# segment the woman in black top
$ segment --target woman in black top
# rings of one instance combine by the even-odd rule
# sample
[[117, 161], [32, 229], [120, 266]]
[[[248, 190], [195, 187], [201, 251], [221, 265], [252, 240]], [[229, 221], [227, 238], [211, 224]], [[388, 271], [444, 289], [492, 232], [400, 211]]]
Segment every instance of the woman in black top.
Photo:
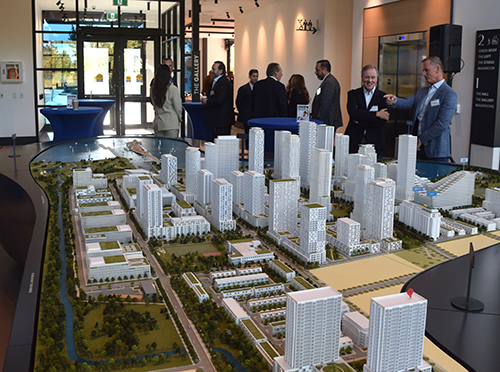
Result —
[[305, 105], [309, 104], [310, 99], [309, 94], [305, 85], [305, 81], [303, 76], [298, 74], [291, 75], [291, 77], [286, 88], [287, 99], [288, 103], [288, 117], [297, 117], [297, 105]]

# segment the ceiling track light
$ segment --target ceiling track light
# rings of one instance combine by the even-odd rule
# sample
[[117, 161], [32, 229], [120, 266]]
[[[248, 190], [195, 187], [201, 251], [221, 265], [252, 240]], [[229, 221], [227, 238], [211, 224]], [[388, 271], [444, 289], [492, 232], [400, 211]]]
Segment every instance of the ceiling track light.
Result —
[[239, 9], [240, 13], [244, 13], [244, 12], [241, 6], [239, 6]]
[[214, 0], [214, 4], [218, 4], [218, 0]]
[[60, 6], [61, 4], [61, 0], [58, 0], [56, 4], [56, 6]]
[[192, 12], [190, 9], [188, 12], [188, 17], [191, 18], [192, 16]]
[[87, 0], [85, 0], [84, 3], [84, 10], [86, 11], [88, 8], [88, 4]]
[[147, 5], [147, 12], [150, 12], [150, 3], [148, 0]]
[[255, 6], [258, 7], [260, 6], [258, 2], [258, 0], [255, 0]]
[[230, 16], [229, 12], [226, 12], [227, 19], [228, 18], [230, 18]]

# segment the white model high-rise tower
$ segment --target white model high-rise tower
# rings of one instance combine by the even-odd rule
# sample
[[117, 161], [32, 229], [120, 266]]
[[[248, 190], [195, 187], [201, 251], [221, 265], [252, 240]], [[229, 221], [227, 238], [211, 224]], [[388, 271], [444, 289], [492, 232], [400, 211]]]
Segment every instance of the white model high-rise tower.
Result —
[[398, 152], [398, 166], [397, 171], [396, 194], [396, 201], [409, 200], [413, 200], [414, 196], [413, 187], [415, 183], [416, 158], [417, 156], [417, 137], [410, 135], [399, 135]]
[[235, 136], [227, 135], [229, 136], [220, 136], [214, 140], [218, 148], [218, 159], [217, 174], [217, 178], [229, 179], [231, 172], [239, 169], [239, 139]]
[[196, 198], [196, 201], [203, 205], [211, 203], [212, 193], [213, 184], [214, 176], [211, 172], [205, 169], [201, 169], [198, 172], [197, 188], [198, 187]]
[[218, 229], [223, 232], [228, 230], [232, 230], [236, 227], [236, 223], [232, 218], [232, 201], [233, 187], [226, 179], [214, 179], [213, 184], [212, 211], [212, 222], [216, 227]]
[[262, 174], [264, 173], [264, 129], [256, 127], [252, 127], [249, 131], [249, 141], [248, 170], [258, 172]]
[[375, 178], [386, 178], [388, 177], [387, 172], [387, 165], [383, 163], [375, 163], [373, 167], [374, 167], [375, 171]]
[[265, 182], [265, 176], [262, 174], [255, 171], [248, 171], [244, 173], [243, 186], [243, 196], [244, 208], [252, 215], [258, 216], [264, 213]]
[[421, 371], [424, 363], [422, 359], [423, 353], [427, 306], [427, 300], [414, 292], [411, 297], [406, 292], [393, 295], [372, 298], [370, 310], [369, 335], [367, 362], [364, 366], [364, 372], [411, 371]]
[[349, 136], [341, 134], [336, 134], [335, 139], [336, 137], [335, 152], [335, 159], [334, 178], [337, 180], [341, 179], [347, 172], [347, 159], [349, 152]]
[[91, 168], [87, 167], [86, 169], [73, 169], [73, 185], [75, 188], [78, 187], [88, 186], [91, 184], [92, 176], [92, 172]]
[[233, 186], [233, 203], [236, 204], [242, 204], [243, 202], [243, 184], [244, 174], [240, 171], [232, 171], [230, 175], [229, 181]]
[[325, 149], [333, 153], [334, 149], [335, 132], [336, 128], [333, 126], [322, 124], [317, 126], [316, 148], [320, 148]]
[[293, 234], [297, 228], [297, 218], [299, 193], [296, 180], [291, 179], [287, 179], [283, 180], [271, 180], [270, 183], [269, 210], [269, 231], [286, 230]]
[[144, 190], [143, 186], [147, 184], [151, 184], [153, 183], [152, 179], [148, 176], [144, 175], [139, 175], [136, 179], [136, 213], [139, 217], [144, 219], [144, 214], [147, 213], [147, 207], [144, 203], [144, 199], [143, 195], [145, 191]]
[[316, 147], [316, 140], [317, 124], [314, 122], [304, 122], [299, 123], [300, 151], [300, 167], [301, 187], [310, 188], [310, 183], [312, 150]]
[[274, 360], [274, 372], [293, 371], [309, 371], [314, 370], [314, 366], [331, 362], [339, 358], [339, 342], [341, 318], [342, 295], [330, 286], [308, 290], [287, 293], [285, 355]]
[[355, 183], [354, 196], [354, 208], [350, 218], [360, 223], [363, 229], [367, 228], [366, 227], [366, 223], [368, 203], [367, 192], [368, 184], [374, 180], [374, 168], [370, 166], [366, 165], [359, 165], [356, 169]]
[[300, 176], [299, 172], [300, 162], [300, 139], [298, 135], [293, 134], [289, 134], [284, 137], [282, 145], [282, 153], [280, 157], [281, 161], [281, 178], [290, 179], [296, 179], [300, 185]]
[[186, 177], [186, 193], [196, 196], [197, 190], [197, 181], [198, 173], [197, 173], [201, 166], [200, 161], [200, 157], [201, 159], [199, 148], [191, 147], [187, 147], [185, 151], [185, 159], [186, 167], [185, 171]]
[[369, 183], [367, 190], [367, 196], [366, 225], [364, 228], [363, 238], [371, 238], [380, 242], [384, 239], [388, 239], [393, 237], [394, 214], [395, 192], [395, 188], [394, 184], [388, 183], [389, 179], [384, 180], [376, 180]]
[[284, 139], [292, 133], [288, 131], [275, 131], [274, 152], [274, 166], [273, 179], [279, 179], [283, 178], [282, 169], [282, 157], [284, 152], [283, 147]]
[[301, 206], [300, 211], [301, 215], [300, 238], [300, 248], [304, 254], [304, 255], [309, 256], [308, 262], [313, 262], [324, 263], [326, 260], [326, 253], [325, 249], [326, 241], [326, 219], [327, 209], [323, 205], [316, 203], [311, 204], [305, 204]]
[[177, 157], [170, 154], [161, 154], [161, 168], [159, 177], [163, 182], [169, 186], [173, 185], [177, 183]]
[[143, 184], [142, 201], [141, 203], [144, 207], [145, 213], [141, 216], [146, 223], [148, 228], [159, 227], [163, 226], [162, 190], [155, 184]]
[[312, 152], [310, 191], [309, 203], [318, 203], [328, 208], [328, 213], [331, 208], [330, 202], [332, 163], [332, 153], [326, 149], [315, 148]]
[[377, 156], [374, 145], [372, 144], [362, 144], [359, 146], [358, 153], [367, 156], [367, 165], [372, 166], [377, 162]]
[[206, 142], [205, 145], [205, 169], [212, 173], [215, 179], [216, 177], [217, 179], [218, 156], [218, 146], [215, 144], [211, 142]]

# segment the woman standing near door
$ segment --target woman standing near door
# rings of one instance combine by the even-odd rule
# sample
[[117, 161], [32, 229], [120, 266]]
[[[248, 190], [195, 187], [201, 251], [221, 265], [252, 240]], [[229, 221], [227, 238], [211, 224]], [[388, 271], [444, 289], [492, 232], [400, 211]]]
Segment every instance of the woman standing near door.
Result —
[[151, 86], [150, 94], [155, 113], [155, 117], [153, 123], [154, 132], [156, 137], [177, 138], [179, 134], [182, 112], [182, 105], [179, 90], [175, 85], [170, 84], [171, 74], [170, 67], [166, 65], [159, 65], [154, 79]]

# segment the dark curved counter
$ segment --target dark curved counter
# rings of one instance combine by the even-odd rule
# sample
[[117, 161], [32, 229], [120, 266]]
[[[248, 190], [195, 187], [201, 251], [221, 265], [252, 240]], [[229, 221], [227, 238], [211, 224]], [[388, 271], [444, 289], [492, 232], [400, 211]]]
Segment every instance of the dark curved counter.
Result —
[[500, 282], [500, 243], [475, 252], [475, 266], [472, 279], [471, 297], [480, 300], [484, 305], [484, 311], [477, 313], [467, 313], [453, 307], [450, 302], [453, 298], [466, 295], [469, 265], [470, 260], [468, 254], [433, 267], [419, 274], [404, 285], [402, 291], [412, 288], [416, 292], [428, 300], [426, 331], [426, 336], [442, 349], [470, 371], [483, 372], [499, 371], [500, 355], [495, 348], [500, 345], [500, 296], [495, 288]]

